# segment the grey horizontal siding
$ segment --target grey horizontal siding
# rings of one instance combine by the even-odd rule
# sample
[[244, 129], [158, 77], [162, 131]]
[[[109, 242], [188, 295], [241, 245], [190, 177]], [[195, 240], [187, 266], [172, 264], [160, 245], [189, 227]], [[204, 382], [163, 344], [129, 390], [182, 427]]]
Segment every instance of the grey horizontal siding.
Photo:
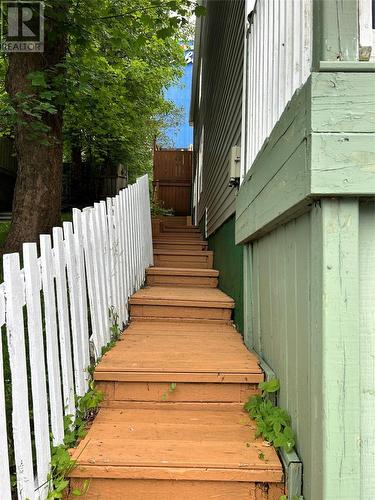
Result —
[[194, 138], [195, 152], [199, 152], [199, 136], [204, 125], [203, 171], [203, 190], [201, 194], [198, 210], [198, 219], [203, 218], [207, 206], [208, 235], [212, 234], [218, 228], [234, 213], [235, 190], [228, 187], [229, 179], [228, 168], [229, 170], [228, 157], [231, 147], [241, 143], [242, 83], [243, 67], [244, 0], [208, 0], [207, 5], [207, 12], [202, 24], [200, 62], [203, 66], [201, 109], [197, 109], [199, 96], [195, 108], [195, 134]]

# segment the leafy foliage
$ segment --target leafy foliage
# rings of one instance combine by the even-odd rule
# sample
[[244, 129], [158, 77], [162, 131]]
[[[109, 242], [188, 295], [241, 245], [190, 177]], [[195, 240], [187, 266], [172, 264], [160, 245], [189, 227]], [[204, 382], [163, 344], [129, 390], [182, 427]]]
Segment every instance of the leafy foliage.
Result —
[[16, 123], [27, 125], [30, 140], [41, 143], [48, 143], [46, 116], [56, 114], [59, 108], [64, 109], [64, 148], [66, 161], [70, 161], [77, 150], [87, 166], [98, 168], [120, 163], [131, 166], [130, 182], [138, 175], [151, 168], [151, 146], [153, 138], [159, 134], [168, 117], [177, 112], [171, 103], [165, 100], [162, 91], [179, 77], [183, 63], [183, 51], [180, 45], [184, 38], [190, 15], [195, 11], [196, 15], [204, 15], [205, 9], [191, 0], [102, 0], [73, 0], [65, 3], [66, 9], [55, 9], [60, 0], [47, 0], [46, 5], [46, 16], [54, 19], [54, 30], [46, 32], [46, 47], [60, 31], [66, 33], [68, 42], [67, 53], [64, 63], [29, 73], [30, 89], [19, 93], [12, 102], [5, 89], [7, 58], [3, 55], [0, 65], [0, 134], [11, 135]]
[[286, 411], [278, 407], [274, 406], [272, 402], [267, 398], [269, 394], [277, 392], [280, 387], [278, 379], [272, 379], [258, 385], [263, 394], [252, 396], [244, 406], [244, 408], [255, 421], [257, 426], [256, 436], [262, 436], [268, 442], [272, 444], [276, 448], [282, 448], [287, 452], [291, 452], [295, 445], [295, 436], [291, 426], [291, 419]]
[[[70, 457], [69, 450], [77, 445], [77, 442], [85, 436], [88, 423], [93, 420], [98, 410], [98, 407], [103, 398], [103, 394], [95, 389], [93, 381], [91, 381], [89, 390], [84, 396], [76, 398], [76, 416], [68, 415], [64, 417], [64, 427], [65, 431], [64, 442], [62, 445], [52, 448], [51, 457], [51, 470], [48, 477], [49, 489], [47, 500], [53, 500], [63, 498], [65, 489], [68, 487], [69, 483], [67, 476], [74, 467], [76, 463]], [[81, 496], [87, 491], [89, 484], [87, 480], [83, 486], [82, 490], [76, 489], [71, 492], [73, 496]]]

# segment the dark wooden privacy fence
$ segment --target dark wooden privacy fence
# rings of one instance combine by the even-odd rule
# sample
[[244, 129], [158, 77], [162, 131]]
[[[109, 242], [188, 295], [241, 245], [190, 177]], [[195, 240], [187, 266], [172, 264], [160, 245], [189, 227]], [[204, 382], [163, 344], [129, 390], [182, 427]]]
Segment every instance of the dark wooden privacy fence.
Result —
[[154, 201], [158, 202], [161, 206], [167, 209], [173, 209], [175, 215], [187, 216], [191, 214], [192, 169], [192, 152], [184, 150], [154, 150], [153, 173]]
[[10, 211], [12, 206], [13, 194], [16, 179], [17, 169], [17, 162], [15, 154], [14, 143], [12, 139], [7, 137], [0, 138], [0, 211]]

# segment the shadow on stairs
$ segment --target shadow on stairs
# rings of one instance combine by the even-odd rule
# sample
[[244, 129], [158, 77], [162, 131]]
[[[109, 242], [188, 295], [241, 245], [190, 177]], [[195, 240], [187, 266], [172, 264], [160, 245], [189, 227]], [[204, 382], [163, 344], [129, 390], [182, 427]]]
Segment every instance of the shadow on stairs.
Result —
[[263, 374], [254, 355], [247, 350], [231, 322], [233, 300], [216, 288], [218, 272], [212, 269], [213, 257], [197, 228], [171, 219], [160, 223], [154, 240], [155, 266], [147, 271], [147, 285], [131, 298], [131, 322], [118, 344], [103, 357], [95, 372], [96, 385], [105, 397], [102, 407], [87, 435], [75, 451], [73, 458], [77, 464], [71, 475], [71, 487], [79, 487], [87, 478], [91, 482], [84, 499], [111, 500], [248, 500], [279, 499], [284, 493], [282, 466], [274, 449], [255, 437], [255, 427], [241, 407], [257, 389], [258, 383], [263, 380]]

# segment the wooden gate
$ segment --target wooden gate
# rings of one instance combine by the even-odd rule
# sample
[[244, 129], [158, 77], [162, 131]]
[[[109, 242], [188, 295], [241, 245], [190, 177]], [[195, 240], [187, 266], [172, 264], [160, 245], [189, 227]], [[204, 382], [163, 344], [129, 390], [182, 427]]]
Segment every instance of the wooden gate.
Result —
[[153, 175], [154, 200], [158, 202], [163, 208], [172, 209], [175, 215], [186, 216], [191, 214], [192, 169], [192, 151], [180, 150], [154, 150]]

